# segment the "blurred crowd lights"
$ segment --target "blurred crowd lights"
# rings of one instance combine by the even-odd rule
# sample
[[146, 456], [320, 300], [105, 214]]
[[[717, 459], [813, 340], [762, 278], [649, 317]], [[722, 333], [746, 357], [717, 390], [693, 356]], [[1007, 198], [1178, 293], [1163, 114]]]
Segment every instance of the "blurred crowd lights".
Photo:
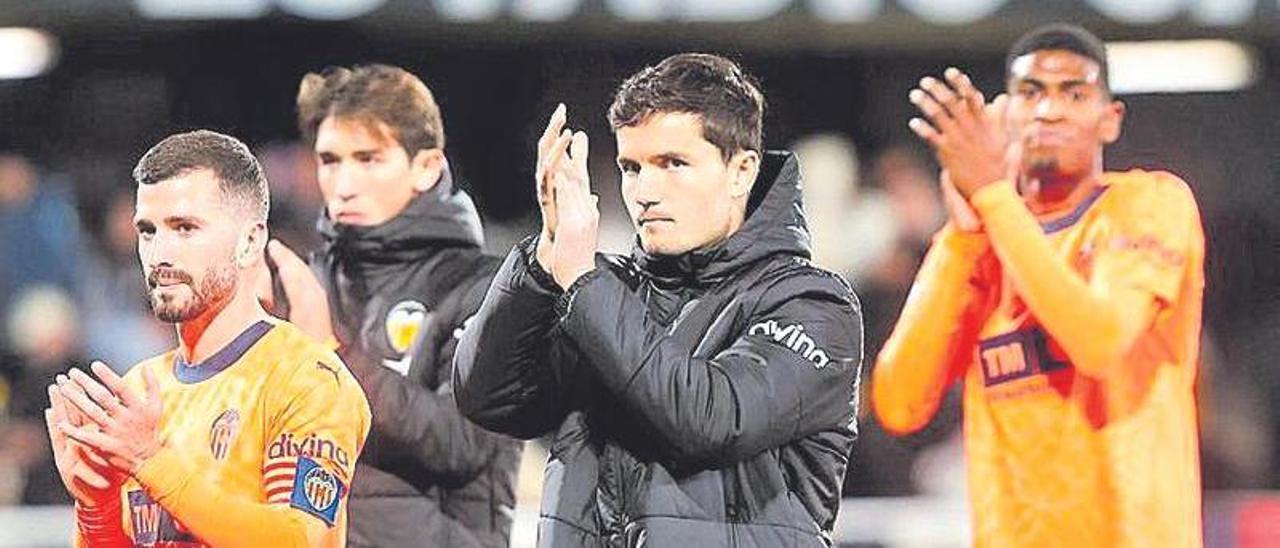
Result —
[[1254, 84], [1259, 78], [1260, 64], [1253, 49], [1241, 43], [1225, 40], [1200, 40], [1124, 42], [1107, 43], [1111, 89], [1116, 94], [1223, 92], [1244, 90]]
[[[1229, 40], [1203, 39], [1199, 40], [1124, 42], [1107, 42], [1111, 89], [1118, 94], [1227, 92], [1247, 89], [1260, 79], [1261, 64], [1255, 50], [1246, 44]], [[59, 46], [57, 37], [46, 31], [34, 28], [0, 27], [0, 80], [33, 78], [50, 72], [58, 62]], [[240, 2], [245, 9], [262, 7], [262, 0], [219, 0], [205, 3], [209, 7], [219, 3], [224, 10], [228, 3]], [[366, 8], [384, 0], [354, 0], [348, 7], [364, 2]], [[201, 0], [186, 4], [188, 8], [201, 4]], [[276, 1], [305, 3], [300, 0], [276, 0]], [[186, 13], [195, 17], [198, 10]], [[172, 0], [158, 0], [162, 4]]]
[[0, 27], [0, 80], [9, 79], [24, 79], [36, 77], [48, 72], [57, 64], [59, 53], [58, 40], [52, 34], [38, 29], [15, 27]]
[[[762, 21], [792, 9], [805, 12], [827, 23], [869, 23], [892, 11], [893, 5], [927, 22], [942, 25], [962, 25], [997, 16], [999, 10], [1019, 0], [132, 0], [139, 13], [148, 18], [169, 19], [196, 19], [211, 18], [236, 19], [259, 18], [277, 9], [292, 15], [319, 20], [342, 20], [364, 16], [390, 5], [405, 9], [419, 9], [449, 21], [469, 22], [497, 20], [508, 16], [527, 21], [561, 21], [600, 7], [611, 16], [627, 22], [649, 22], [669, 20], [730, 23]], [[1243, 25], [1259, 17], [1269, 0], [1055, 0], [1056, 8], [1072, 12], [1093, 11], [1122, 24], [1147, 25], [1170, 21], [1185, 16], [1197, 24], [1214, 27]]]

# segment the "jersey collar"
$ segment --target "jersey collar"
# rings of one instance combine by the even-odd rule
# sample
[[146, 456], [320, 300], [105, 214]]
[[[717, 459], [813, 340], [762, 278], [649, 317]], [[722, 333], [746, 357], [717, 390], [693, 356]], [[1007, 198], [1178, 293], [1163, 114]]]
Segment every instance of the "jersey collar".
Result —
[[203, 362], [189, 365], [180, 353], [175, 355], [174, 366], [174, 375], [177, 380], [185, 384], [193, 384], [210, 378], [238, 361], [250, 348], [274, 327], [271, 323], [264, 321], [259, 321], [249, 327], [228, 344]]

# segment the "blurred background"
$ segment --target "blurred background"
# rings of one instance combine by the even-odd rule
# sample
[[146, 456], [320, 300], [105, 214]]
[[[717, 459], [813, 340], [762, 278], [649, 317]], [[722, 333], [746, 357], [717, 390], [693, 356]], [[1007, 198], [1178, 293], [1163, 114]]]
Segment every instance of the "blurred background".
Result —
[[[1200, 204], [1208, 238], [1203, 367], [1200, 388], [1207, 541], [1212, 546], [1280, 545], [1280, 402], [1280, 214], [1280, 12], [1280, 3], [1249, 0], [0, 0], [0, 545], [65, 545], [71, 516], [49, 455], [41, 414], [52, 373], [99, 358], [120, 370], [173, 344], [171, 329], [154, 322], [145, 309], [132, 227], [132, 165], [151, 144], [176, 131], [206, 127], [238, 136], [256, 149], [272, 181], [272, 233], [299, 249], [315, 248], [314, 223], [321, 209], [311, 153], [297, 144], [293, 102], [301, 75], [334, 64], [381, 62], [402, 66], [423, 78], [443, 108], [450, 161], [483, 212], [490, 251], [502, 253], [537, 225], [532, 183], [535, 139], [557, 101], [568, 105], [570, 123], [592, 136], [592, 182], [601, 199], [605, 248], [625, 252], [633, 238], [618, 195], [613, 143], [604, 115], [616, 85], [629, 73], [679, 50], [729, 54], [759, 79], [768, 100], [764, 141], [771, 148], [792, 148], [801, 155], [818, 262], [845, 274], [864, 300], [869, 369], [901, 306], [928, 241], [943, 219], [932, 159], [905, 126], [914, 110], [905, 95], [920, 77], [954, 65], [966, 70], [989, 96], [1003, 87], [1003, 52], [1018, 35], [1043, 22], [1083, 23], [1110, 43], [1113, 87], [1129, 107], [1124, 137], [1107, 154], [1108, 169], [1141, 167], [1171, 170], [1189, 182]], [[836, 541], [843, 546], [966, 545], [968, 527], [958, 403], [955, 394], [926, 431], [908, 438], [891, 438], [865, 413], [847, 481]], [[523, 471], [516, 546], [532, 545], [543, 453], [532, 444]]]

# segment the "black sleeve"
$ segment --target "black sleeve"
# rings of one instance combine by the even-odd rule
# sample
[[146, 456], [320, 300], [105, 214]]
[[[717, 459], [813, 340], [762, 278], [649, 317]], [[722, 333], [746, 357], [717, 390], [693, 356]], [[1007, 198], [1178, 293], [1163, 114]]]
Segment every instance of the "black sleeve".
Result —
[[445, 381], [432, 390], [430, 379], [421, 379], [413, 373], [423, 370], [435, 371], [437, 367], [450, 368], [458, 336], [478, 306], [490, 278], [489, 273], [482, 273], [455, 290], [423, 329], [415, 349], [409, 376], [404, 376], [363, 356], [344, 356], [350, 363], [371, 404], [373, 416], [365, 462], [390, 470], [406, 460], [446, 482], [465, 483], [484, 470], [498, 446], [509, 438], [485, 431], [462, 416], [454, 402], [448, 373]]
[[558, 426], [568, 412], [564, 374], [569, 358], [552, 333], [556, 323], [555, 303], [561, 292], [548, 275], [534, 260], [535, 240], [531, 238], [516, 246], [499, 269], [488, 290], [478, 312], [462, 335], [454, 360], [454, 382], [456, 403], [466, 417], [490, 430], [526, 439], [543, 435]]
[[643, 301], [611, 272], [599, 268], [574, 285], [566, 295], [563, 328], [604, 385], [623, 408], [651, 426], [659, 438], [654, 446], [676, 466], [715, 467], [730, 465], [822, 430], [855, 429], [857, 386], [862, 351], [861, 314], [856, 298], [842, 280], [816, 270], [791, 276], [768, 287], [732, 346], [708, 359], [695, 358], [692, 347], [668, 335], [666, 329], [649, 321]]

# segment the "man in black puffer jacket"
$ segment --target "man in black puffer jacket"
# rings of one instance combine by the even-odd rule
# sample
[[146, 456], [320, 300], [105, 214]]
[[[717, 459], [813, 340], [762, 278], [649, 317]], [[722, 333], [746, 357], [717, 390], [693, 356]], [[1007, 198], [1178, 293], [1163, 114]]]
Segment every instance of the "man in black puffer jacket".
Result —
[[468, 417], [491, 430], [528, 438], [554, 431], [542, 502], [539, 545], [550, 547], [607, 546], [774, 547], [831, 545], [842, 480], [855, 434], [857, 380], [861, 359], [861, 316], [857, 299], [842, 278], [809, 264], [809, 238], [801, 207], [799, 166], [791, 153], [761, 152], [762, 95], [733, 62], [713, 55], [681, 54], [639, 72], [622, 84], [609, 114], [617, 139], [624, 200], [639, 233], [639, 248], [629, 257], [594, 255], [597, 215], [586, 172], [586, 134], [563, 130], [565, 111], [558, 107], [539, 146], [538, 184], [544, 227], [541, 234], [517, 246], [501, 266], [478, 313], [458, 345], [454, 373], [457, 403]]
[[481, 301], [500, 260], [483, 254], [480, 221], [471, 199], [455, 186], [443, 154], [444, 137], [440, 114], [428, 88], [415, 76], [395, 67], [376, 65], [331, 69], [304, 77], [297, 101], [302, 137], [317, 151], [320, 184], [327, 206], [318, 224], [325, 244], [310, 262], [316, 278], [309, 277], [301, 260], [275, 241], [269, 250], [291, 308], [288, 315], [318, 337], [331, 337], [367, 395], [373, 412], [373, 426], [357, 468], [350, 498], [350, 546], [506, 547], [509, 542], [519, 441], [483, 430], [463, 418], [452, 399], [451, 362], [458, 338]]

